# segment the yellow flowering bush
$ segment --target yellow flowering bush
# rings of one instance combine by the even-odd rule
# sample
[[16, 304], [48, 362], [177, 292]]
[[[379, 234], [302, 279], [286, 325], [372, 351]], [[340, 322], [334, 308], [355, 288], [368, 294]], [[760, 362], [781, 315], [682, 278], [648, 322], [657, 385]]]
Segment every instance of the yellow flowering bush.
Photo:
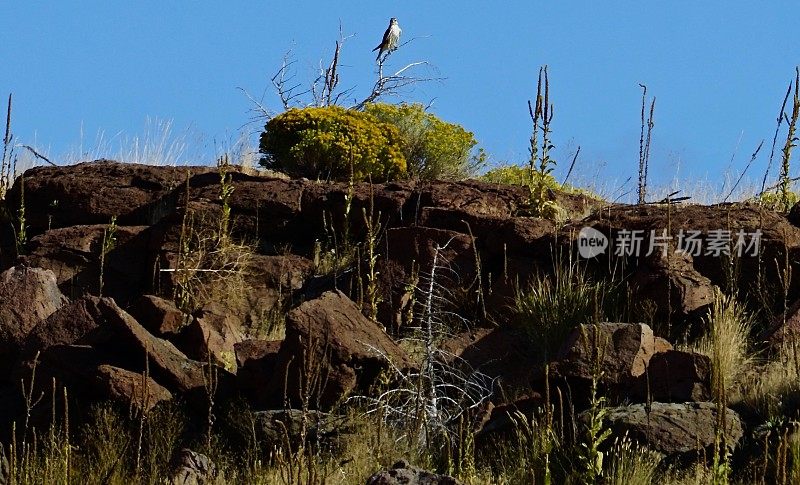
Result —
[[417, 103], [410, 104], [404, 103], [397, 105], [382, 103], [374, 103], [366, 106], [364, 110], [381, 121], [392, 124], [399, 129], [402, 139], [402, 148], [408, 167], [409, 176], [429, 180], [437, 179], [460, 180], [474, 176], [486, 160], [483, 150], [473, 150], [477, 143], [473, 134], [457, 124], [447, 122], [426, 111], [424, 105]]
[[352, 176], [355, 181], [370, 179], [379, 182], [401, 178], [406, 173], [406, 161], [401, 149], [401, 135], [395, 126], [380, 121], [368, 113], [347, 109], [337, 106], [291, 109], [269, 120], [260, 139], [260, 151], [265, 155], [261, 162], [263, 166], [297, 176], [326, 179], [345, 180]]

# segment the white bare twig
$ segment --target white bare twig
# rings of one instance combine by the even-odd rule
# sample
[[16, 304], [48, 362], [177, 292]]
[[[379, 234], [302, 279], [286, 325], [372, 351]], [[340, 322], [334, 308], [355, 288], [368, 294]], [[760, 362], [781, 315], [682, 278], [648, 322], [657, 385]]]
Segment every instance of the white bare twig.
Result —
[[446, 334], [446, 320], [462, 318], [452, 312], [442, 312], [441, 308], [450, 301], [439, 291], [444, 289], [437, 280], [447, 267], [440, 253], [452, 240], [441, 246], [436, 245], [431, 272], [425, 277], [424, 286], [419, 290], [422, 297], [418, 299], [422, 306], [419, 318], [420, 325], [417, 339], [425, 346], [422, 363], [418, 369], [401, 369], [381, 351], [371, 346], [366, 346], [373, 352], [388, 361], [394, 384], [376, 397], [356, 397], [352, 399], [365, 400], [368, 405], [367, 414], [382, 412], [386, 419], [404, 429], [409, 429], [409, 424], [422, 422], [424, 427], [411, 431], [418, 433], [417, 438], [422, 445], [429, 444], [432, 436], [453, 436], [452, 425], [460, 420], [464, 414], [481, 405], [492, 395], [496, 380], [471, 367], [466, 361], [439, 348], [439, 343]]

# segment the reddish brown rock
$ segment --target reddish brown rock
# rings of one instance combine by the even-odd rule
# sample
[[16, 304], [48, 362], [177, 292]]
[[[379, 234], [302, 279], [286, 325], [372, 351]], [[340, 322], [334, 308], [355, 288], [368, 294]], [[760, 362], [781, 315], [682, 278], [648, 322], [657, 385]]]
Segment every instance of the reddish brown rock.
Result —
[[178, 335], [183, 328], [191, 322], [191, 317], [178, 309], [174, 302], [152, 295], [143, 295], [133, 303], [128, 311], [142, 326], [155, 335], [161, 337], [174, 336]]
[[411, 290], [420, 283], [420, 275], [424, 278], [432, 272], [435, 255], [437, 267], [435, 271], [437, 284], [453, 292], [450, 296], [458, 294], [467, 295], [468, 300], [456, 302], [451, 298], [443, 301], [443, 311], [451, 310], [460, 305], [460, 313], [468, 318], [478, 314], [476, 261], [472, 241], [468, 235], [453, 231], [416, 226], [395, 228], [387, 231], [386, 242], [379, 247], [383, 257], [378, 260], [377, 269], [379, 294], [383, 296], [383, 300], [379, 306], [379, 320], [389, 328], [397, 332], [405, 319], [405, 315], [410, 310]]
[[646, 259], [643, 265], [639, 266], [631, 278], [632, 298], [641, 301], [648, 300], [654, 304], [656, 311], [654, 316], [660, 321], [674, 321], [681, 322], [691, 318], [697, 319], [705, 314], [713, 301], [715, 287], [708, 278], [702, 275], [694, 268], [691, 256], [685, 253], [674, 253], [667, 257], [659, 251]]
[[14, 204], [19, 204], [21, 196], [21, 182], [25, 183], [24, 193], [27, 224], [31, 233], [38, 234], [50, 227], [56, 228], [80, 225], [107, 224], [114, 215], [120, 225], [150, 225], [174, 209], [175, 203], [168, 195], [185, 184], [188, 170], [193, 173], [215, 171], [214, 167], [194, 167], [160, 166], [120, 163], [105, 160], [56, 167], [42, 166], [27, 170], [22, 177], [18, 178], [6, 197]]
[[26, 358], [30, 358], [38, 351], [42, 351], [52, 346], [57, 345], [85, 344], [93, 331], [103, 324], [103, 317], [99, 307], [101, 298], [92, 296], [85, 296], [73, 302], [66, 304], [34, 327], [28, 335], [25, 342], [24, 353]]
[[[109, 227], [108, 223], [86, 226], [75, 226], [50, 230], [32, 239], [28, 246], [28, 253], [20, 259], [28, 265], [52, 270], [56, 276], [58, 284], [63, 292], [73, 298], [77, 298], [85, 294], [99, 294], [102, 246]], [[116, 226], [113, 245], [103, 259], [103, 294], [122, 301], [139, 294], [153, 279], [150, 233], [147, 226]]]
[[462, 360], [473, 369], [478, 370], [491, 378], [499, 378], [499, 385], [523, 388], [527, 386], [537, 362], [537, 356], [531, 354], [526, 343], [526, 338], [522, 336], [511, 326], [502, 326], [494, 329], [478, 328], [470, 331], [462, 332], [444, 340], [440, 348], [446, 353]]
[[252, 362], [258, 361], [276, 355], [283, 340], [254, 340], [250, 339], [235, 344], [235, 350], [237, 363], [240, 368], [247, 366]]
[[63, 388], [71, 396], [83, 404], [92, 402], [101, 403], [112, 401], [120, 404], [127, 408], [131, 407], [147, 412], [160, 402], [172, 399], [171, 393], [157, 382], [143, 373], [134, 372], [103, 363], [104, 355], [89, 345], [71, 345], [55, 344], [40, 352], [37, 360], [33, 358], [24, 362], [20, 370], [19, 378], [34, 386], [32, 391], [34, 395], [41, 395], [44, 400], [40, 405], [43, 409], [50, 409], [52, 405], [50, 401], [55, 387], [57, 402], [63, 395]]
[[359, 308], [340, 291], [330, 291], [313, 300], [308, 301], [291, 311], [287, 316], [286, 335], [278, 354], [276, 368], [266, 393], [276, 400], [276, 405], [280, 405], [285, 395], [294, 406], [300, 404], [300, 382], [306, 382], [311, 388], [311, 407], [328, 408], [351, 393], [357, 391], [365, 391], [378, 375], [391, 364], [400, 368], [410, 367], [410, 362], [405, 354], [380, 326], [362, 315]]
[[212, 303], [195, 313], [193, 320], [184, 330], [180, 337], [181, 346], [189, 357], [199, 361], [206, 362], [210, 361], [222, 367], [230, 373], [235, 374], [237, 369], [235, 345], [245, 339], [241, 321], [233, 315], [226, 312], [223, 305]]
[[711, 386], [712, 368], [710, 359], [706, 356], [697, 353], [671, 350], [655, 355], [650, 361], [647, 374], [640, 377], [638, 398], [664, 402], [707, 401], [711, 399]]
[[595, 360], [599, 354], [602, 358], [600, 368], [602, 381], [617, 384], [631, 383], [638, 377], [644, 374], [651, 359], [657, 351], [664, 349], [664, 342], [653, 335], [652, 329], [647, 324], [613, 323], [600, 323], [602, 324], [583, 325], [573, 330], [559, 351], [556, 362], [552, 366], [553, 374], [591, 380], [595, 372]]
[[117, 306], [112, 300], [103, 298], [100, 302], [99, 307], [106, 324], [92, 337], [92, 344], [113, 360], [114, 365], [137, 372], [144, 372], [146, 358], [149, 363], [150, 374], [158, 381], [179, 392], [186, 392], [204, 387], [204, 365], [200, 362], [192, 360], [167, 341], [153, 336], [130, 315]]
[[132, 406], [141, 411], [148, 412], [160, 402], [172, 400], [172, 396], [170, 392], [151, 378], [123, 369], [108, 365], [99, 365], [96, 370], [94, 378], [98, 394], [105, 396], [101, 400], [111, 400]]
[[28, 334], [37, 324], [57, 311], [67, 300], [57, 287], [55, 274], [45, 269], [16, 266], [0, 274], [0, 381], [8, 378], [11, 367], [15, 361]]
[[[581, 409], [589, 403], [591, 382], [597, 378], [602, 390], [609, 398], [625, 400], [644, 399], [639, 391], [639, 383], [647, 371], [653, 357], [660, 351], [671, 348], [664, 340], [654, 336], [649, 326], [645, 324], [613, 323], [582, 325], [573, 330], [560, 349], [556, 360], [550, 364], [550, 385], [570, 395], [576, 408]], [[544, 378], [540, 376], [534, 382], [535, 388], [544, 393]]]

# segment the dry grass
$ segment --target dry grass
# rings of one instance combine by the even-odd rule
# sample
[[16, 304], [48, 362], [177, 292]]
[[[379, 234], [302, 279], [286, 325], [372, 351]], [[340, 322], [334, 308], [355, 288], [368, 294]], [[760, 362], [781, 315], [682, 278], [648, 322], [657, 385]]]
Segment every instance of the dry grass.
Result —
[[785, 416], [793, 416], [800, 408], [800, 349], [798, 343], [790, 340], [780, 347], [772, 358], [764, 362], [752, 366], [746, 376], [746, 390], [740, 400], [749, 408], [753, 410], [766, 419]]
[[751, 354], [749, 340], [754, 321], [744, 308], [742, 304], [733, 297], [717, 292], [710, 310], [706, 318], [707, 332], [695, 344], [692, 349], [711, 358], [714, 370], [715, 382], [711, 383], [714, 389], [725, 388], [729, 394], [733, 392], [735, 387], [740, 383], [745, 373], [752, 367], [754, 360]]
[[662, 459], [661, 455], [633, 442], [627, 436], [621, 439], [616, 440], [608, 454], [611, 462], [606, 483], [610, 485], [650, 485], [656, 476], [657, 470]]

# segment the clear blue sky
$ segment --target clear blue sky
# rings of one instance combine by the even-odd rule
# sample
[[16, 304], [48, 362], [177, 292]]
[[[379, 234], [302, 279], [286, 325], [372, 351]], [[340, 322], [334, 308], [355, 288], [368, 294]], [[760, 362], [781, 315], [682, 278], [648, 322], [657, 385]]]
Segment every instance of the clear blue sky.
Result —
[[525, 102], [534, 95], [538, 66], [549, 64], [552, 100], [555, 104], [554, 139], [562, 171], [576, 145], [582, 146], [578, 174], [620, 180], [636, 175], [642, 82], [657, 99], [650, 174], [657, 180], [671, 180], [680, 165], [680, 176], [721, 180], [738, 145], [733, 171], [742, 168], [762, 137], [768, 139], [753, 171], [755, 179], [763, 173], [780, 103], [799, 60], [796, 1], [596, 1], [500, 2], [470, 1], [338, 2], [242, 1], [206, 2], [85, 0], [78, 2], [29, 0], [8, 2], [1, 8], [0, 51], [0, 95], [14, 94], [14, 129], [18, 142], [34, 144], [55, 159], [77, 148], [83, 131], [84, 149], [98, 133], [136, 135], [144, 129], [146, 117], [173, 121], [175, 134], [190, 130], [195, 157], [213, 159], [214, 145], [229, 143], [248, 120], [250, 104], [237, 86], [259, 97], [267, 88], [266, 103], [277, 111], [281, 106], [268, 87], [286, 49], [293, 48], [300, 83], [313, 76], [319, 61], [330, 57], [340, 24], [348, 36], [341, 62], [341, 86], [365, 95], [374, 75], [374, 48], [392, 16], [398, 17], [404, 40], [418, 38], [391, 56], [390, 67], [420, 60], [430, 61], [444, 80], [419, 86], [406, 99], [431, 103], [435, 114], [470, 129], [495, 162], [521, 162], [526, 158], [530, 124]]

